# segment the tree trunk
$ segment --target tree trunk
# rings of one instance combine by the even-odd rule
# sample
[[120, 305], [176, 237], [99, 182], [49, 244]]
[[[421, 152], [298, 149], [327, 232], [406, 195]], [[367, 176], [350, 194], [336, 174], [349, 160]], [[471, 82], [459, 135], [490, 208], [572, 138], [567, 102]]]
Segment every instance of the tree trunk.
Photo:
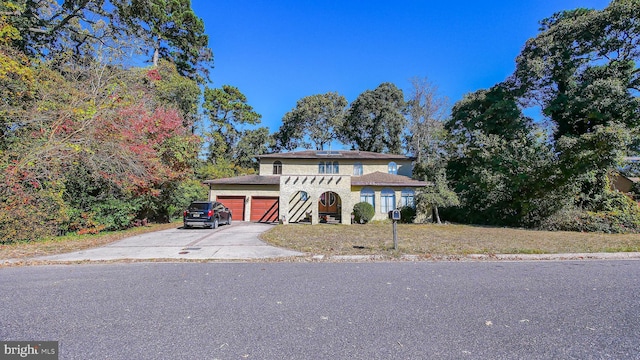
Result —
[[152, 57], [153, 66], [156, 67], [157, 67], [159, 58], [159, 49], [157, 46], [154, 50], [153, 59]]
[[437, 206], [434, 206], [434, 220], [435, 222], [436, 220], [437, 224], [441, 224], [441, 218], [440, 220], [438, 208]]

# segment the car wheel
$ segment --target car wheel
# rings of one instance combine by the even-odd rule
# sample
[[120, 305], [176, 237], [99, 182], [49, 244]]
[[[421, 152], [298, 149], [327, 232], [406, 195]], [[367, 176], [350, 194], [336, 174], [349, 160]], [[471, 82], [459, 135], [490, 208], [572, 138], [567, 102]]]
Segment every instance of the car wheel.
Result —
[[228, 216], [227, 225], [231, 225], [232, 220], [232, 216], [230, 215]]
[[219, 222], [218, 223], [218, 218], [215, 218], [213, 221], [213, 223], [211, 227], [213, 229], [214, 229], [218, 228]]

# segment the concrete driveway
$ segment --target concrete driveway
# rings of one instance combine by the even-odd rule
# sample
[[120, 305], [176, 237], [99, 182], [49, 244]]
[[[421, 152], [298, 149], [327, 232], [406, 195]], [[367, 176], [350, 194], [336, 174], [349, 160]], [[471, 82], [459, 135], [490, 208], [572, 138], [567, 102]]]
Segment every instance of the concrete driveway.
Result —
[[230, 225], [224, 225], [214, 229], [186, 229], [178, 228], [139, 235], [121, 240], [102, 247], [84, 250], [70, 253], [39, 257], [33, 260], [64, 261], [82, 261], [86, 260], [97, 261], [133, 259], [202, 259], [225, 260], [246, 260], [298, 256], [303, 254], [298, 252], [269, 246], [257, 237], [274, 225], [246, 222], [235, 222]]

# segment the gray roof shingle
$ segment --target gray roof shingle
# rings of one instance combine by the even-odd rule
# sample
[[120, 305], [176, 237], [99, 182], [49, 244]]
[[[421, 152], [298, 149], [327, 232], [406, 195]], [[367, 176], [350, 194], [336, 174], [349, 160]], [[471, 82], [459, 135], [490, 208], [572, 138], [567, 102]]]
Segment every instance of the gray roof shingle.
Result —
[[249, 175], [211, 180], [207, 180], [202, 183], [208, 184], [219, 185], [279, 185], [280, 181], [278, 176], [271, 176]]
[[359, 186], [395, 186], [418, 187], [427, 186], [429, 183], [417, 180], [404, 176], [391, 174], [380, 172], [376, 172], [364, 175], [352, 177], [352, 185]]
[[395, 160], [412, 160], [412, 158], [404, 155], [377, 153], [373, 152], [345, 150], [320, 151], [314, 150], [304, 150], [306, 151], [301, 151], [285, 153], [280, 153], [266, 154], [255, 156], [258, 158], [297, 159], [323, 159], [327, 158], [336, 159], [362, 159]]

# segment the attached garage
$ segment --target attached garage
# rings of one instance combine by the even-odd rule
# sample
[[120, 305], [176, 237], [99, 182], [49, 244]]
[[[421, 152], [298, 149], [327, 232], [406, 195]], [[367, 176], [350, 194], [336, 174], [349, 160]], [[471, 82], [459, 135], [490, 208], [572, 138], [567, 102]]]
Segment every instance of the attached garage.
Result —
[[279, 197], [255, 197], [255, 196], [251, 198], [251, 211], [250, 220], [257, 222], [274, 222], [278, 221], [279, 213]]
[[234, 220], [244, 221], [245, 205], [245, 196], [217, 196], [216, 200], [224, 205], [231, 210], [232, 216]]

